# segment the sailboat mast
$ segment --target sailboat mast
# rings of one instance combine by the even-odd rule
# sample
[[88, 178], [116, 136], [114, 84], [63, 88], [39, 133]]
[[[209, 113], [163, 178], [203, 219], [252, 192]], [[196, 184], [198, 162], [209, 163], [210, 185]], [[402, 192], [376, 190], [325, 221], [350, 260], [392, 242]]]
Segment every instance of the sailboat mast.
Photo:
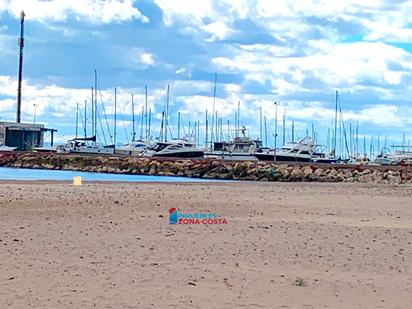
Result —
[[240, 101], [238, 101], [238, 105], [237, 116], [238, 114], [237, 119], [237, 129], [238, 131], [236, 132], [239, 132], [240, 128]]
[[85, 118], [84, 123], [84, 134], [85, 136], [83, 137], [87, 138], [87, 100], [85, 100], [84, 105], [84, 120]]
[[211, 130], [211, 140], [210, 138], [211, 145], [211, 147], [214, 140], [214, 124], [215, 120], [214, 119], [215, 115], [215, 111], [216, 95], [216, 91], [217, 77], [217, 73], [215, 73], [214, 80], [214, 84], [213, 99], [212, 114], [212, 118], [211, 123], [212, 121]]
[[141, 117], [141, 125], [140, 140], [144, 139], [143, 138], [143, 130], [144, 118], [143, 120], [144, 116], [144, 106], [142, 106]]
[[208, 145], [208, 110], [206, 110], [205, 117], [205, 147], [209, 146]]
[[79, 110], [79, 103], [77, 103], [76, 116], [76, 127], [75, 134], [77, 140], [78, 137], [78, 126]]
[[167, 137], [168, 123], [168, 116], [169, 100], [170, 91], [170, 87], [168, 84], [167, 89], [167, 97], [165, 113], [165, 121], [164, 132], [165, 141], [167, 141]]
[[197, 146], [199, 149], [200, 145], [200, 120], [198, 120], [197, 123]]
[[335, 102], [335, 121], [334, 128], [333, 149], [336, 153], [337, 136], [337, 121], [338, 103], [338, 92], [336, 89]]
[[97, 86], [98, 88], [97, 81], [97, 70], [94, 70], [95, 75], [95, 79], [94, 96], [94, 109], [95, 107], [94, 116], [94, 134], [97, 135], [97, 102]]
[[292, 143], [294, 143], [295, 139], [295, 135], [294, 124], [294, 120], [292, 120]]
[[91, 104], [92, 102], [91, 109], [91, 120], [92, 118], [91, 127], [91, 135], [94, 136], [94, 89], [95, 88], [91, 87]]
[[113, 137], [114, 143], [114, 148], [116, 148], [116, 140], [117, 130], [116, 132], [117, 126], [116, 128], [117, 122], [117, 89], [115, 86], [115, 92], [114, 109], [114, 139]]
[[145, 139], [147, 142], [149, 134], [148, 129], [148, 102], [147, 85], [145, 85], [145, 136], [146, 134]]
[[285, 145], [286, 141], [286, 131], [285, 133], [286, 127], [286, 108], [284, 109], [283, 120], [283, 137], [282, 135], [283, 146]]
[[276, 163], [276, 159], [277, 137], [277, 130], [278, 114], [278, 102], [273, 103], [275, 104], [275, 134], [274, 139], [275, 137], [274, 144], [274, 163]]
[[134, 104], [134, 96], [132, 92], [132, 96], [132, 125], [133, 130], [132, 135], [132, 141], [135, 141], [136, 134], [135, 125], [135, 112], [134, 114], [135, 109]]
[[151, 109], [149, 109], [149, 113], [148, 126], [148, 139], [150, 139], [151, 133]]
[[261, 142], [263, 137], [262, 134], [262, 106], [260, 106], [260, 116], [259, 120], [260, 132], [260, 140]]
[[178, 115], [178, 139], [180, 139], [180, 128], [181, 118], [181, 114], [179, 110]]

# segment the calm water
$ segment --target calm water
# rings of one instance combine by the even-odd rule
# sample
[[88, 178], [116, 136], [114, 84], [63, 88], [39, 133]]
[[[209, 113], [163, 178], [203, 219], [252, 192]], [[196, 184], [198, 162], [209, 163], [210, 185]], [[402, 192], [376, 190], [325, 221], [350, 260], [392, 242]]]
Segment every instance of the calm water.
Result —
[[218, 182], [223, 180], [216, 180], [200, 179], [179, 177], [159, 176], [134, 175], [112, 174], [70, 171], [52, 170], [29, 169], [9, 168], [4, 168], [0, 167], [0, 180], [72, 180], [74, 176], [81, 176], [83, 181], [116, 181], [139, 182]]

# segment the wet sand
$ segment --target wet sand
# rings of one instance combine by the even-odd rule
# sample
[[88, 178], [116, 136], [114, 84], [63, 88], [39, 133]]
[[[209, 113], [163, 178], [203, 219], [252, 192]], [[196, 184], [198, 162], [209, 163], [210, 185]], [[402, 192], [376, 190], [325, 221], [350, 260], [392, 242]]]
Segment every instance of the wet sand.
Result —
[[[156, 184], [128, 183], [89, 183], [77, 188], [63, 182], [9, 182], [0, 182], [0, 308], [412, 308], [412, 187], [350, 184], [283, 183]], [[173, 206], [187, 212], [215, 212], [229, 220], [227, 225], [169, 225], [167, 212]]]

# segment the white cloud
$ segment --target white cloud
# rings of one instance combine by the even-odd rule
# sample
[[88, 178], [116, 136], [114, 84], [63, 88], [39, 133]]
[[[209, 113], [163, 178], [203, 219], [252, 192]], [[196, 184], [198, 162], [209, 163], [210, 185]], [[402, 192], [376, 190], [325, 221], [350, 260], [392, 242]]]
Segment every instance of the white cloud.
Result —
[[221, 40], [226, 38], [233, 30], [229, 28], [228, 28], [226, 24], [222, 22], [216, 22], [205, 25], [203, 28], [205, 31], [211, 34], [211, 36], [208, 41], [213, 41], [218, 39]]
[[149, 21], [147, 17], [142, 14], [138, 9], [133, 6], [136, 0], [113, 0], [109, 1], [101, 0], [50, 0], [46, 1], [38, 0], [2, 0], [0, 8], [0, 12], [6, 11], [18, 19], [22, 10], [26, 11], [26, 18], [30, 20], [51, 21], [64, 21], [71, 15], [75, 16], [80, 21], [87, 21], [97, 23], [106, 23], [126, 21], [133, 19], [137, 19], [145, 23]]
[[140, 56], [140, 62], [143, 64], [149, 65], [149, 66], [154, 64], [155, 63], [154, 60], [153, 55], [149, 53], [142, 53]]

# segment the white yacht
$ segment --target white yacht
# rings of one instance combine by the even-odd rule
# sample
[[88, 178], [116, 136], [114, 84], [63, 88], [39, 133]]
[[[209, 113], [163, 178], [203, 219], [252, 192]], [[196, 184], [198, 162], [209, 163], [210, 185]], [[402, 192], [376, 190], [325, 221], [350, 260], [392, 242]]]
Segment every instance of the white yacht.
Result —
[[[91, 138], [81, 138], [69, 140], [65, 145], [61, 145], [56, 148], [57, 153], [69, 153], [90, 154], [105, 154], [110, 155], [114, 154], [114, 146], [101, 146], [95, 143], [96, 140], [94, 136]], [[94, 142], [91, 144], [87, 142]]]
[[189, 142], [185, 140], [170, 140], [172, 141], [158, 142], [152, 147], [150, 147], [142, 153], [142, 156], [149, 157], [158, 157], [179, 158], [204, 158], [204, 150], [198, 149], [194, 143]]
[[297, 142], [289, 142], [284, 146], [279, 149], [275, 150], [271, 149], [258, 149], [255, 155], [259, 160], [264, 161], [274, 161], [275, 157], [277, 162], [310, 162], [314, 154], [315, 154], [316, 146], [312, 138], [310, 137], [306, 137]]
[[222, 160], [252, 160], [256, 161], [257, 159], [254, 155], [257, 149], [261, 148], [262, 144], [261, 140], [252, 140], [251, 138], [244, 136], [240, 137], [236, 137], [231, 141], [213, 142], [213, 150], [205, 153], [205, 158], [214, 158]]
[[412, 163], [412, 151], [404, 150], [397, 150], [392, 153], [391, 153], [389, 149], [385, 148], [376, 156], [375, 161], [375, 163], [382, 165], [411, 165]]
[[135, 140], [137, 141], [132, 141], [129, 143], [120, 147], [116, 147], [115, 152], [116, 154], [133, 156], [137, 156], [143, 153], [146, 149], [150, 147], [150, 143], [146, 142], [142, 140]]

